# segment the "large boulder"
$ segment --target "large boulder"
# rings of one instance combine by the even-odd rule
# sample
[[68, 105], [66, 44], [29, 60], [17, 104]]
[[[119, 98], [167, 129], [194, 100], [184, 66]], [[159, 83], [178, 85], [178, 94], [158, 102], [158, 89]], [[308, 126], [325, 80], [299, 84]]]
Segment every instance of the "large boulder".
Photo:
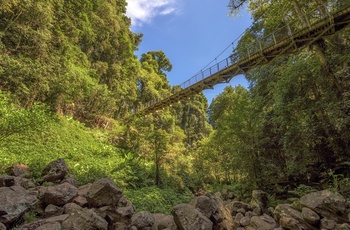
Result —
[[50, 186], [45, 189], [43, 189], [44, 191], [40, 198], [41, 201], [47, 204], [51, 204], [59, 206], [63, 206], [71, 201], [77, 196], [78, 192], [77, 188], [69, 183], [65, 182], [65, 183], [53, 186]]
[[63, 158], [59, 159], [49, 163], [44, 169], [42, 173], [42, 177], [43, 181], [52, 182], [59, 182], [64, 179], [67, 174], [68, 174], [69, 170]]
[[[253, 216], [250, 220], [249, 228], [250, 227], [254, 228], [252, 229], [267, 230], [272, 230], [276, 228], [277, 226], [276, 222], [275, 221], [272, 217], [265, 214], [261, 215], [263, 216]], [[241, 221], [243, 219], [242, 217]]]
[[198, 196], [193, 199], [192, 200], [190, 203], [192, 205], [197, 209], [206, 217], [209, 219], [212, 215], [214, 210], [213, 211], [213, 207], [212, 202], [210, 198], [206, 196]]
[[62, 223], [62, 229], [79, 230], [106, 230], [108, 229], [108, 225], [107, 221], [94, 212], [93, 210], [89, 209], [82, 209], [71, 213], [68, 218], [64, 221]]
[[154, 215], [157, 227], [158, 227], [158, 230], [164, 230], [162, 229], [173, 230], [177, 230], [177, 228], [176, 224], [172, 215], [160, 215], [156, 216]]
[[255, 213], [256, 211], [258, 215], [264, 214], [262, 213], [268, 214], [268, 200], [267, 193], [263, 192], [265, 191], [257, 190], [253, 190], [252, 192], [252, 196], [251, 205], [256, 208], [256, 209]]
[[122, 197], [123, 193], [115, 184], [111, 179], [107, 178], [101, 178], [103, 179], [96, 180], [91, 186], [88, 191], [86, 196], [88, 203], [95, 207], [107, 206], [112, 205], [117, 205], [117, 204], [121, 197]]
[[147, 211], [141, 211], [139, 212], [134, 214], [131, 219], [131, 223], [130, 226], [135, 228], [135, 226], [137, 230], [151, 230], [155, 223], [155, 219], [151, 213]]
[[199, 230], [212, 230], [213, 226], [213, 223], [198, 210], [193, 206], [188, 204], [179, 204], [173, 208], [172, 215], [173, 213], [175, 223], [180, 230], [190, 230], [194, 229]]
[[28, 166], [24, 164], [16, 164], [12, 166], [7, 170], [8, 174], [16, 177], [29, 177], [30, 175], [30, 173], [29, 166]]
[[283, 218], [284, 223], [288, 223], [288, 225], [296, 225], [296, 220], [298, 223], [298, 227], [299, 225], [302, 229], [315, 230], [319, 229], [309, 223], [305, 220], [303, 214], [297, 210], [293, 209], [290, 205], [286, 204], [281, 204], [277, 206], [274, 211], [274, 217], [277, 222], [281, 222], [280, 219]]
[[192, 200], [190, 204], [192, 205], [202, 213], [202, 214], [213, 222], [213, 229], [232, 229], [234, 224], [233, 225], [233, 220], [232, 216], [230, 212], [224, 205], [223, 201], [220, 196], [214, 195], [210, 195], [206, 196], [200, 196], [196, 197]]
[[305, 207], [303, 207], [302, 210], [302, 215], [305, 221], [313, 225], [317, 225], [319, 223], [320, 219], [319, 215], [317, 213], [310, 209]]
[[19, 186], [14, 186], [10, 187], [0, 187], [0, 222], [8, 226], [23, 215], [27, 211], [34, 206], [37, 201], [38, 201], [36, 196], [32, 195], [25, 189]]
[[300, 198], [300, 204], [303, 206], [311, 209], [323, 217], [334, 220], [340, 223], [348, 222], [348, 215], [349, 213], [346, 206], [346, 202], [345, 198], [340, 195], [335, 194], [328, 190], [321, 191], [310, 193], [305, 195]]

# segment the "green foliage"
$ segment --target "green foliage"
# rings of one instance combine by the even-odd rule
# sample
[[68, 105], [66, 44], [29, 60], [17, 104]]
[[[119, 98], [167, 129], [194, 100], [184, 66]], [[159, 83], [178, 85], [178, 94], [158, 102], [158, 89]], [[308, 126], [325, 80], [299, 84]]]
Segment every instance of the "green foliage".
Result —
[[24, 135], [29, 132], [42, 130], [50, 118], [50, 113], [48, 113], [45, 107], [41, 105], [36, 104], [29, 109], [17, 108], [0, 90], [0, 121], [1, 119], [0, 128], [0, 146], [11, 136], [17, 134], [22, 134]]
[[137, 211], [141, 211], [145, 210], [154, 213], [159, 213], [170, 214], [173, 207], [178, 204], [184, 203], [188, 203], [192, 199], [192, 195], [190, 191], [186, 190], [181, 192], [170, 188], [165, 188], [161, 189], [157, 187], [146, 187], [136, 190], [128, 190], [124, 191], [124, 195], [136, 206]]
[[133, 104], [136, 98], [136, 77], [141, 67], [133, 52], [141, 40], [142, 35], [133, 34], [130, 30], [130, 20], [125, 16], [126, 6], [126, 0], [100, 1], [88, 0], [83, 3], [69, 0], [49, 1], [37, 0], [19, 1], [7, 1], [0, 3], [0, 51], [0, 89], [12, 92], [23, 106], [30, 106], [39, 101], [48, 104], [52, 110], [61, 114], [72, 115], [82, 121], [92, 121], [96, 115], [104, 115], [120, 117], [128, 113], [129, 106]]
[[318, 191], [318, 190], [313, 187], [302, 184], [300, 184], [295, 190], [289, 191], [287, 192], [290, 194], [295, 196], [299, 198], [306, 194]]

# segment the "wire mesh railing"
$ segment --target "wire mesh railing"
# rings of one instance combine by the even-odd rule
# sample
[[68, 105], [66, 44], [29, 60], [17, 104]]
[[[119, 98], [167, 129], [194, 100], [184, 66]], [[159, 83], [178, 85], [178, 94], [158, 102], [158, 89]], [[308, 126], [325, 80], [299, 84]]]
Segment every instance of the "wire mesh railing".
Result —
[[[269, 34], [262, 36], [252, 33], [249, 29], [235, 40], [236, 41], [250, 33], [250, 42], [243, 44], [236, 45], [233, 49], [231, 55], [208, 68], [200, 71], [192, 77], [176, 87], [185, 90], [198, 83], [204, 81], [210, 77], [227, 68], [248, 58], [249, 59], [254, 55], [261, 52], [268, 47], [275, 46], [281, 41], [292, 36], [301, 30], [311, 28], [314, 24], [326, 18], [332, 19], [332, 14], [343, 8], [350, 6], [350, 0], [342, 1], [335, 4], [322, 5], [307, 13], [303, 14], [303, 17], [296, 20], [291, 21]], [[159, 102], [173, 95], [168, 93], [160, 96], [162, 98], [157, 98], [142, 105], [141, 105], [134, 109], [136, 113], [154, 105]]]

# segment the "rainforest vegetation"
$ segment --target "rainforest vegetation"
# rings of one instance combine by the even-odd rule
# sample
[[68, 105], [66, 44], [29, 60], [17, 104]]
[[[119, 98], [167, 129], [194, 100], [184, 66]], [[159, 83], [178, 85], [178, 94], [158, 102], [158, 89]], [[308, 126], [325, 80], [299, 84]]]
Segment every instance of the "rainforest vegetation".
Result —
[[[150, 115], [130, 118], [137, 106], [169, 94], [178, 88], [168, 84], [167, 74], [173, 67], [163, 50], [156, 50], [145, 53], [139, 58], [134, 54], [142, 40], [142, 35], [130, 31], [131, 21], [126, 15], [126, 0], [1, 0], [0, 5], [0, 172], [5, 172], [8, 167], [16, 163], [22, 163], [30, 166], [33, 179], [39, 178], [42, 169], [49, 162], [58, 158], [65, 159], [79, 183], [86, 183], [102, 177], [110, 177], [122, 188], [138, 208], [152, 210], [190, 199], [190, 195], [199, 191], [211, 191], [225, 187], [233, 189], [243, 197], [253, 189], [262, 189], [269, 193], [273, 200], [316, 189], [329, 188], [350, 198], [350, 30], [346, 29], [332, 36], [320, 39], [296, 53], [279, 57], [267, 64], [249, 71], [246, 76], [250, 84], [249, 88], [229, 86], [208, 105], [206, 97], [201, 93]], [[350, 2], [342, 0], [316, 0], [312, 1], [292, 0], [269, 1], [265, 0], [231, 0], [228, 9], [233, 15], [247, 5], [254, 22], [238, 43], [242, 47], [256, 37], [261, 37], [284, 25], [286, 20], [300, 20], [300, 26], [304, 23], [301, 14], [317, 7], [324, 7], [320, 13], [326, 14], [327, 10], [339, 8]]]

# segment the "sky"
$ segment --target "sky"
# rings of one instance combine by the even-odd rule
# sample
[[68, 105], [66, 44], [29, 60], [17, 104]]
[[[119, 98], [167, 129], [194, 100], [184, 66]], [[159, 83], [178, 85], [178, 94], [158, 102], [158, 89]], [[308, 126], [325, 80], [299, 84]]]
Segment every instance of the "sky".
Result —
[[[244, 10], [240, 12], [241, 16], [228, 16], [229, 11], [227, 7], [229, 0], [127, 0], [128, 4], [127, 11], [127, 15], [132, 19], [132, 32], [143, 33], [143, 39], [136, 54], [140, 57], [142, 53], [157, 50], [162, 50], [169, 59], [173, 66], [172, 71], [167, 73], [167, 77], [169, 82], [172, 86], [181, 84], [193, 76], [205, 67], [207, 68], [228, 57], [232, 49], [230, 45], [237, 38], [252, 24], [249, 13]], [[231, 80], [229, 84], [220, 84], [211, 89], [204, 90], [203, 92], [210, 103], [214, 97], [221, 93], [226, 86], [231, 85], [240, 85], [248, 87], [248, 83], [244, 76], [236, 76]]]

